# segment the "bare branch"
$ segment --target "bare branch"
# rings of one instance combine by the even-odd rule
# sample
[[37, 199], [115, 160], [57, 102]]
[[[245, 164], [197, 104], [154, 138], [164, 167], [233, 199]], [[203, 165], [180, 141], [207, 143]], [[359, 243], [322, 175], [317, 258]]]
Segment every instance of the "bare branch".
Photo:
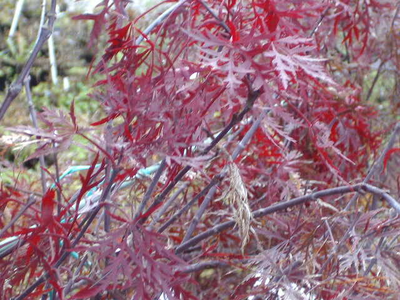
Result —
[[232, 265], [232, 263], [229, 263], [231, 264], [221, 261], [208, 261], [206, 262], [196, 263], [181, 269], [180, 271], [184, 273], [190, 273], [197, 272], [202, 270], [207, 269], [222, 267], [226, 267]]
[[260, 125], [262, 120], [263, 120], [269, 110], [270, 109], [264, 109], [261, 113], [257, 120], [253, 123], [251, 127], [232, 153], [232, 159], [235, 160], [245, 148]]
[[[387, 193], [383, 190], [368, 184], [361, 183], [356, 185], [338, 187], [324, 190], [283, 202], [277, 203], [268, 207], [258, 210], [253, 213], [253, 218], [259, 218], [263, 216], [287, 209], [288, 208], [310, 201], [314, 201], [321, 198], [334, 195], [366, 191], [373, 194], [386, 195]], [[181, 253], [205, 239], [229, 228], [235, 225], [235, 221], [227, 221], [212, 228], [186, 241], [176, 248], [176, 254]], [[395, 209], [400, 213], [400, 204], [391, 197], [383, 198]]]
[[208, 192], [204, 200], [201, 204], [195, 216], [190, 224], [182, 243], [187, 241], [192, 235], [195, 229], [206, 209], [210, 201], [212, 200], [217, 188], [215, 184]]
[[189, 184], [186, 182], [180, 187], [179, 187], [177, 191], [171, 196], [171, 198], [166, 201], [162, 207], [158, 212], [151, 223], [148, 228], [148, 230], [151, 230], [161, 217], [175, 200], [179, 195], [181, 192], [187, 188]]
[[[172, 6], [168, 9], [155, 20], [142, 32], [146, 35], [147, 35], [156, 27], [160, 24], [167, 18], [183, 4], [187, 1], [186, 0], [182, 0]], [[144, 40], [144, 35], [141, 35], [140, 37], [136, 39], [135, 43], [138, 45]]]
[[219, 183], [224, 177], [225, 173], [225, 172], [220, 175], [214, 177], [208, 185], [190, 201], [176, 213], [166, 222], [159, 228], [158, 232], [160, 233], [164, 231], [170, 225], [176, 220], [185, 212], [192, 206], [213, 187]]
[[204, 1], [201, 0], [199, 1], [206, 9], [220, 24], [225, 30], [227, 33], [231, 34], [231, 30], [230, 29], [225, 22], [220, 19], [217, 15]]
[[369, 89], [366, 97], [366, 101], [368, 101], [372, 94], [374, 88], [379, 77], [381, 73], [382, 68], [385, 63], [385, 61], [381, 61], [380, 65], [379, 66], [376, 74]]
[[[24, 81], [24, 84], [25, 88], [29, 111], [34, 128], [38, 129], [38, 125], [36, 112], [32, 99], [32, 95], [29, 84], [30, 80], [30, 76], [27, 76]], [[44, 169], [45, 167], [45, 163], [44, 156], [40, 154], [39, 158], [41, 179], [42, 189], [43, 194], [45, 193], [47, 188], [46, 185], [46, 177]]]
[[52, 34], [54, 23], [56, 19], [56, 0], [52, 0], [50, 10], [47, 14], [47, 25], [40, 28], [39, 37], [33, 49], [29, 58], [22, 69], [22, 70], [17, 79], [14, 83], [12, 83], [0, 108], [0, 121], [1, 121], [13, 100], [17, 97], [21, 90], [23, 85], [24, 80], [29, 73], [32, 66], [37, 56], [44, 44], [50, 36]]
[[163, 159], [160, 164], [156, 173], [153, 178], [151, 183], [148, 188], [138, 208], [135, 216], [134, 219], [136, 219], [140, 216], [144, 209], [154, 190], [163, 172], [166, 167], [166, 161], [167, 160]]
[[[379, 169], [383, 167], [383, 163], [386, 156], [390, 149], [393, 148], [396, 138], [400, 131], [400, 123], [397, 123], [393, 131], [387, 144], [377, 161], [371, 167], [363, 181], [363, 183], [367, 183], [379, 170]], [[357, 199], [358, 195], [357, 194], [352, 197], [352, 198], [345, 208], [347, 212], [354, 204]]]

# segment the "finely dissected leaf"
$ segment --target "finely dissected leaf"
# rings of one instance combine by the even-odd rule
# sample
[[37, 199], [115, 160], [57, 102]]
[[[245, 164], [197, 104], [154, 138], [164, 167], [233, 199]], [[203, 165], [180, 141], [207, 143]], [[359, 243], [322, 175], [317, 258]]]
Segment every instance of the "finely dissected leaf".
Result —
[[51, 189], [49, 189], [44, 196], [42, 200], [41, 212], [41, 216], [42, 224], [45, 226], [52, 222], [53, 218], [54, 200], [55, 194], [55, 190]]
[[[179, 268], [184, 267], [186, 263], [172, 253], [171, 250], [166, 249], [164, 244], [159, 239], [160, 236], [141, 228], [140, 230], [134, 229], [126, 238], [128, 240], [118, 244], [117, 241], [125, 231], [124, 229], [119, 230], [108, 237], [107, 239], [99, 241], [99, 246], [90, 247], [87, 249], [100, 254], [99, 258], [107, 258], [109, 262], [108, 267], [104, 269], [103, 279], [94, 286], [89, 285], [74, 295], [73, 299], [82, 299], [103, 290], [113, 289], [113, 285], [118, 282], [125, 288], [136, 287], [135, 297], [149, 298], [155, 292], [162, 292], [169, 295], [170, 299], [180, 299], [179, 296], [184, 290], [180, 291], [179, 286], [184, 282], [188, 280], [188, 276], [179, 272]], [[177, 294], [171, 293], [171, 288], [181, 292]]]
[[[264, 56], [273, 58], [272, 62], [275, 66], [284, 87], [287, 90], [289, 82], [296, 79], [298, 72], [303, 71], [308, 75], [314, 78], [317, 78], [331, 84], [334, 84], [333, 80], [329, 77], [321, 64], [321, 62], [325, 60], [313, 58], [303, 54], [303, 55], [297, 54], [300, 52], [304, 53], [314, 49], [311, 47], [304, 47], [298, 46], [308, 39], [300, 39], [295, 43], [295, 37], [293, 40], [285, 39], [281, 39], [271, 44], [272, 51], [267, 51], [263, 53]], [[287, 47], [284, 45], [293, 43], [297, 46], [293, 48]]]
[[[399, 290], [398, 237], [400, 221], [393, 211], [399, 211], [398, 138], [399, 134], [398, 43], [400, 39], [399, 5], [394, 1], [361, 0], [307, 1], [291, 0], [162, 1], [138, 16], [146, 1], [134, 3], [124, 0], [103, 0], [92, 14], [78, 15], [75, 20], [93, 21], [89, 52], [96, 52], [87, 77], [97, 80], [88, 96], [101, 107], [89, 113], [90, 129], [83, 124], [81, 96], [75, 95], [68, 111], [49, 106], [40, 111], [38, 127], [26, 125], [12, 127], [13, 137], [5, 132], [0, 140], [0, 155], [38, 146], [32, 157], [57, 153], [55, 165], [47, 167], [45, 177], [5, 159], [0, 164], [0, 269], [0, 299], [31, 298], [47, 293], [70, 299], [104, 298], [127, 299], [348, 299], [396, 299]], [[73, 80], [70, 73], [62, 59], [56, 67]], [[18, 38], [23, 41], [25, 19], [18, 26]], [[71, 38], [56, 42], [56, 48], [62, 52], [62, 44]], [[39, 96], [40, 86], [31, 91], [34, 98]], [[16, 51], [5, 52], [14, 61]], [[39, 186], [52, 186], [45, 193]], [[18, 80], [9, 93], [18, 90]]]
[[107, 0], [100, 2], [102, 3], [104, 7], [99, 14], [84, 14], [73, 17], [74, 20], [93, 20], [94, 24], [91, 33], [90, 41], [89, 45], [93, 45], [98, 39], [101, 33], [102, 29], [102, 28], [106, 22], [106, 14], [108, 10], [108, 0]]
[[384, 160], [384, 170], [386, 169], [388, 161], [389, 160], [391, 155], [396, 152], [400, 151], [400, 148], [392, 148], [394, 149], [390, 149], [386, 154]]

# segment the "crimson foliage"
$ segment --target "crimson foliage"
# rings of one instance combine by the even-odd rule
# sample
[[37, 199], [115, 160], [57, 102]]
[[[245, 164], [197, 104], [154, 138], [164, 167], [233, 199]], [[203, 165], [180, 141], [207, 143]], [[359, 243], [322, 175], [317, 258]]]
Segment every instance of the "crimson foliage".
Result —
[[[90, 96], [103, 105], [105, 117], [84, 128], [77, 120], [72, 103], [69, 115], [47, 108], [40, 116], [46, 127], [39, 129], [19, 127], [13, 130], [42, 137], [43, 143], [35, 155], [66, 151], [76, 135], [89, 141], [96, 155], [87, 172], [78, 178], [59, 180], [51, 173], [55, 185], [36, 203], [17, 215], [24, 208], [25, 196], [13, 188], [2, 188], [0, 208], [12, 207], [14, 221], [2, 237], [18, 237], [17, 243], [1, 254], [1, 297], [7, 299], [19, 295], [17, 299], [47, 294], [64, 299], [242, 299], [385, 299], [398, 292], [400, 281], [397, 232], [400, 226], [399, 220], [389, 208], [400, 211], [397, 203], [399, 176], [396, 166], [398, 149], [394, 145], [400, 129], [394, 122], [399, 109], [397, 80], [393, 77], [399, 70], [397, 44], [400, 26], [394, 1], [362, 0], [294, 0], [286, 1], [264, 0], [210, 0], [164, 1], [155, 9], [166, 9], [159, 17], [153, 10], [130, 20], [128, 0], [103, 0], [97, 13], [78, 16], [74, 19], [94, 21], [90, 44], [96, 45], [100, 36], [108, 35], [107, 44], [89, 73], [103, 75]], [[152, 178], [140, 175], [139, 170], [156, 164], [157, 170]], [[72, 182], [79, 187], [73, 194], [65, 187]], [[383, 143], [392, 128], [393, 134], [389, 142]]]

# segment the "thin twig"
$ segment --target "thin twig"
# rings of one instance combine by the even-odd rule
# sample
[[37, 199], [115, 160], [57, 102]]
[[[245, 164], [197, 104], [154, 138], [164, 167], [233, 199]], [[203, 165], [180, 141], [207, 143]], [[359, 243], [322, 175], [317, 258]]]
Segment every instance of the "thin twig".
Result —
[[320, 26], [323, 20], [326, 16], [328, 11], [329, 11], [330, 7], [329, 5], [324, 11], [317, 22], [314, 27], [310, 33], [309, 37], [311, 38], [316, 32]]
[[[104, 229], [105, 233], [110, 231], [111, 223], [111, 218], [109, 214], [107, 214], [109, 207], [107, 204], [104, 208], [102, 216], [104, 219]], [[111, 173], [111, 162], [108, 158], [107, 160], [108, 163], [107, 163], [105, 171], [105, 182], [109, 182], [110, 177]], [[107, 124], [106, 129], [105, 136], [105, 140], [111, 140], [111, 131], [112, 125], [110, 120]], [[111, 154], [111, 147], [108, 142], [106, 146], [106, 151]], [[106, 265], [108, 264], [108, 260], [106, 258]], [[100, 219], [98, 223], [99, 225], [100, 223]]]
[[[215, 176], [207, 186], [189, 202], [180, 210], [175, 214], [166, 222], [161, 226], [158, 232], [162, 232], [177, 219], [192, 206], [193, 206], [196, 201], [201, 197], [205, 195], [209, 190], [220, 182], [227, 174], [227, 170], [223, 170], [219, 175]], [[232, 156], [233, 160], [237, 158], [238, 156], [243, 150], [254, 134], [256, 130], [259, 126], [262, 120], [265, 116], [268, 110], [264, 110], [259, 117], [246, 134], [237, 147], [236, 147]], [[216, 141], [214, 139], [211, 144], [212, 144]], [[219, 134], [217, 137], [218, 138]]]
[[225, 172], [220, 175], [215, 176], [207, 186], [190, 201], [183, 207], [177, 212], [167, 221], [159, 228], [158, 232], [160, 233], [164, 231], [167, 228], [185, 212], [188, 211], [191, 206], [192, 206], [203, 196], [213, 187], [219, 183], [224, 177], [225, 173]]
[[163, 159], [160, 164], [155, 175], [154, 176], [151, 183], [148, 188], [138, 208], [134, 218], [136, 220], [141, 215], [157, 184], [158, 183], [161, 176], [166, 167], [166, 161], [167, 160]]
[[[46, 12], [47, 0], [42, 0], [41, 3], [41, 11], [39, 23], [39, 28], [42, 28], [44, 25], [46, 18]], [[37, 35], [35, 43], [37, 43], [40, 37], [40, 29], [37, 34]]]
[[199, 1], [206, 9], [220, 24], [225, 30], [228, 34], [231, 34], [231, 30], [230, 29], [225, 22], [221, 20], [213, 10], [202, 0]]
[[175, 200], [180, 194], [180, 193], [188, 187], [189, 183], [185, 182], [186, 183], [183, 183], [181, 187], [178, 188], [176, 192], [172, 195], [170, 199], [167, 200], [158, 212], [151, 223], [148, 228], [149, 231], [151, 231], [155, 224], [156, 223], [158, 222], [161, 217]]
[[39, 53], [44, 44], [50, 36], [52, 34], [54, 23], [56, 19], [56, 0], [52, 0], [50, 10], [47, 15], [47, 26], [43, 26], [40, 28], [39, 39], [37, 40], [29, 58], [23, 67], [21, 72], [15, 82], [11, 84], [4, 100], [0, 108], [0, 121], [2, 120], [7, 110], [12, 102], [18, 95], [22, 89], [23, 83]]
[[234, 160], [235, 160], [245, 148], [253, 136], [260, 125], [262, 120], [264, 119], [269, 110], [270, 109], [264, 109], [259, 116], [256, 121], [252, 124], [251, 128], [250, 128], [234, 150], [231, 156], [233, 161]]
[[[99, 199], [99, 205], [94, 209], [90, 215], [89, 219], [87, 221], [83, 226], [81, 230], [73, 242], [72, 241], [71, 247], [75, 247], [80, 240], [86, 232], [88, 228], [91, 224], [100, 210], [102, 206], [100, 204], [101, 203], [105, 201], [108, 197], [111, 191], [112, 186], [117, 175], [119, 171], [118, 169], [114, 169], [112, 174], [111, 174], [109, 182], [107, 186], [104, 190], [102, 194], [100, 201]], [[60, 260], [54, 265], [57, 267], [62, 264], [61, 257]]]
[[348, 228], [345, 233], [342, 237], [338, 244], [336, 245], [329, 256], [325, 261], [319, 271], [319, 276], [322, 276], [322, 274], [325, 269], [330, 262], [334, 255], [336, 255], [343, 244], [347, 239], [349, 236], [351, 231], [355, 226], [361, 215], [362, 214], [357, 214], [352, 223]]
[[[17, 238], [16, 240], [6, 244], [7, 248], [7, 250], [2, 249], [0, 252], [0, 260], [9, 255], [15, 253], [14, 251], [19, 248], [26, 244], [26, 241], [20, 238]], [[4, 249], [4, 245], [3, 243], [3, 247]], [[12, 262], [12, 257], [11, 260]], [[12, 242], [12, 246], [11, 244]]]
[[9, 40], [11, 40], [14, 36], [17, 29], [18, 24], [21, 14], [24, 3], [25, 0], [18, 0], [17, 4], [16, 5], [14, 15], [10, 29], [8, 37]]
[[[377, 258], [375, 257], [370, 261], [370, 263], [366, 269], [365, 270], [363, 276], [367, 276], [370, 271], [371, 271], [373, 267], [377, 262]], [[376, 255], [379, 250], [380, 249], [381, 249], [385, 242], [385, 237], [381, 237], [379, 241], [375, 251], [375, 255]], [[386, 229], [385, 227], [384, 230]]]
[[63, 291], [63, 295], [64, 297], [67, 296], [72, 289], [72, 287], [75, 281], [79, 276], [81, 270], [87, 262], [88, 257], [87, 253], [80, 261], [80, 262], [74, 273], [71, 277], [71, 278], [66, 285]]
[[[383, 190], [374, 187], [366, 183], [383, 167], [384, 160], [388, 152], [393, 146], [395, 142], [397, 135], [400, 130], [400, 122], [395, 127], [385, 148], [378, 159], [371, 167], [363, 181], [364, 189], [376, 196], [380, 196], [384, 198], [395, 210], [399, 212], [400, 205], [398, 204], [396, 200], [389, 195]], [[350, 232], [356, 224], [356, 223], [360, 215], [357, 215], [343, 237], [336, 246], [334, 252], [330, 255], [319, 271], [321, 275], [323, 271], [332, 258], [335, 252], [340, 249], [347, 238]], [[347, 211], [354, 205], [359, 195], [355, 194], [346, 206], [344, 210]]]
[[20, 187], [16, 187], [10, 184], [6, 184], [8, 183], [4, 184], [4, 186], [26, 194], [33, 195], [37, 197], [43, 197], [43, 194], [41, 193], [31, 191], [19, 188]]
[[228, 267], [232, 265], [232, 263], [228, 263], [223, 261], [218, 261], [213, 260], [215, 261], [210, 261], [197, 263], [187, 266], [179, 270], [184, 273], [191, 273], [201, 271], [201, 270], [214, 268], [221, 267]]
[[381, 73], [381, 70], [386, 61], [381, 61], [380, 65], [379, 66], [376, 74], [374, 78], [370, 88], [369, 89], [366, 97], [366, 101], [368, 101], [372, 94], [374, 88]]
[[396, 6], [396, 8], [391, 24], [391, 30], [393, 29], [395, 21], [399, 13], [400, 9], [400, 1], [399, 1]]
[[[367, 183], [379, 170], [379, 169], [383, 167], [383, 163], [386, 156], [389, 151], [393, 146], [395, 142], [397, 136], [400, 131], [400, 122], [396, 124], [388, 142], [377, 161], [372, 165], [366, 176], [363, 181], [363, 183]], [[353, 206], [359, 195], [355, 194], [346, 206], [345, 209], [347, 212]]]
[[208, 205], [213, 198], [217, 188], [215, 184], [208, 192], [205, 198], [201, 204], [192, 221], [190, 224], [182, 243], [187, 241], [192, 235], [195, 229], [206, 209]]
[[172, 6], [168, 9], [155, 20], [143, 31], [144, 35], [142, 35], [136, 39], [135, 43], [138, 45], [144, 40], [144, 36], [149, 34], [152, 30], [160, 24], [167, 18], [176, 10], [183, 4], [187, 1], [185, 0], [181, 0], [181, 1]]
[[[38, 129], [38, 125], [36, 111], [32, 100], [32, 96], [29, 84], [30, 82], [30, 76], [27, 76], [24, 81], [24, 84], [27, 98], [28, 106], [29, 111], [33, 125], [35, 129]], [[41, 179], [42, 189], [43, 194], [45, 193], [47, 189], [46, 184], [46, 179], [45, 170], [44, 172], [45, 165], [44, 156], [40, 154], [39, 158]]]
[[[53, 153], [54, 164], [55, 168], [55, 181], [56, 185], [57, 201], [57, 211], [58, 215], [60, 215], [62, 207], [61, 198], [61, 192], [59, 187], [60, 179], [60, 171], [59, 166], [57, 153]], [[53, 148], [57, 147], [56, 146], [56, 144], [53, 140]]]

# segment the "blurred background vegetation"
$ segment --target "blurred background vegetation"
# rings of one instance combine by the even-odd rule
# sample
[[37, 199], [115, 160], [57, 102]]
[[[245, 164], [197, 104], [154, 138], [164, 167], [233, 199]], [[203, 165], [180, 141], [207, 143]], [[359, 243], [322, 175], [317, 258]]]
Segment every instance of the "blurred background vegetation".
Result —
[[[102, 117], [102, 111], [100, 104], [88, 96], [91, 92], [93, 84], [100, 79], [99, 75], [87, 77], [91, 64], [95, 62], [95, 54], [93, 50], [88, 48], [88, 44], [92, 23], [85, 21], [74, 21], [71, 17], [84, 13], [91, 13], [100, 10], [96, 6], [101, 0], [57, 0], [57, 19], [55, 23], [53, 34], [56, 74], [51, 74], [51, 68], [49, 42], [45, 44], [34, 63], [30, 73], [31, 79], [30, 84], [34, 105], [38, 113], [45, 107], [69, 111], [71, 103], [75, 100], [75, 112], [78, 119], [78, 124], [85, 126]], [[11, 83], [15, 81], [28, 58], [37, 38], [40, 26], [43, 0], [0, 0], [0, 103], [4, 100], [7, 90]], [[12, 132], [7, 128], [22, 125], [32, 126], [31, 122], [24, 88], [11, 105], [0, 125], [0, 182], [12, 184], [18, 176], [18, 181], [25, 180], [27, 185], [38, 184], [38, 168], [37, 159], [26, 161], [36, 146], [29, 143], [29, 138]], [[78, 137], [76, 142], [67, 153], [60, 153], [58, 159], [61, 171], [70, 165], [87, 163], [89, 152], [83, 147], [86, 142]], [[135, 0], [129, 6], [129, 18], [133, 19], [141, 14], [154, 4], [154, 0]], [[10, 31], [17, 8], [19, 2], [23, 4], [15, 33], [10, 37]], [[98, 47], [99, 51], [105, 47], [107, 36], [102, 34]], [[46, 157], [47, 166], [52, 173], [54, 158]], [[150, 20], [143, 18], [138, 26], [146, 26]], [[51, 5], [49, 0], [46, 5]]]

